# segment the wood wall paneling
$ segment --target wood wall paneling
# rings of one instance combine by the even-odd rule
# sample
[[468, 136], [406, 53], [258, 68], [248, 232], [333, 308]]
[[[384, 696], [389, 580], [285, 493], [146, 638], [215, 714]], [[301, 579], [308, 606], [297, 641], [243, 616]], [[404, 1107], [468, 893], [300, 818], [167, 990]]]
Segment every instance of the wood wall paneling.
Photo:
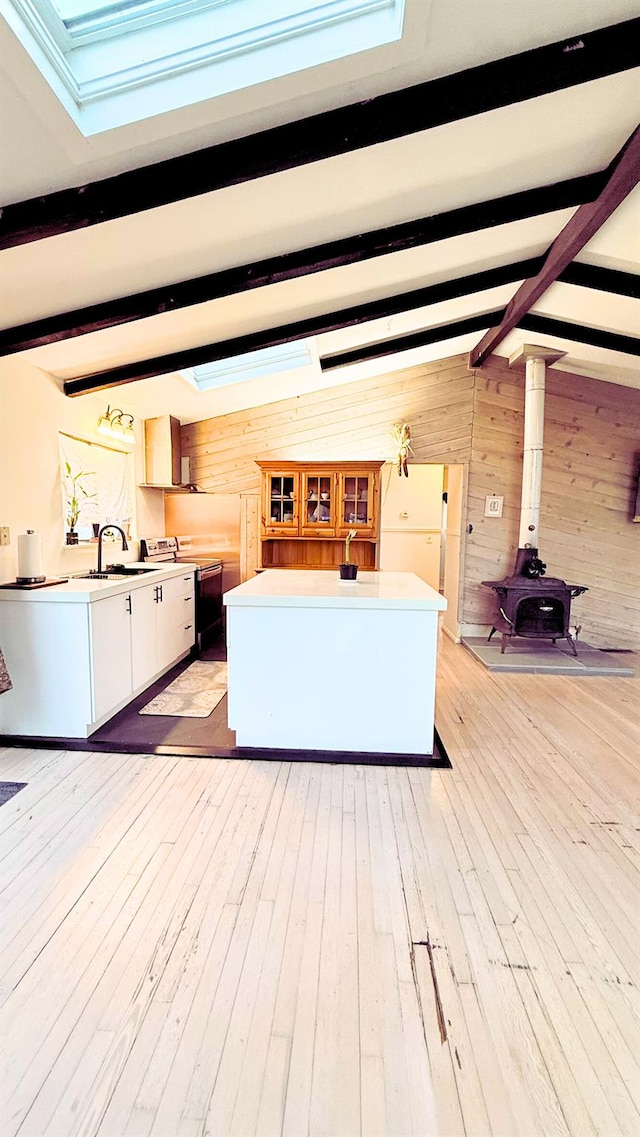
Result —
[[[512, 572], [518, 541], [522, 467], [524, 372], [509, 368], [507, 361], [493, 357], [479, 370], [469, 371], [465, 355], [383, 376], [374, 377], [182, 427], [182, 452], [191, 458], [192, 479], [209, 491], [255, 493], [260, 488], [256, 458], [311, 459], [390, 458], [390, 429], [395, 422], [410, 422], [415, 461], [465, 465], [467, 496], [462, 528], [463, 590], [459, 612], [460, 624], [491, 626], [494, 608], [494, 594], [481, 586], [482, 579], [497, 579]], [[547, 379], [541, 521], [539, 549], [551, 575], [588, 586], [590, 591], [574, 603], [572, 622], [582, 624], [581, 637], [597, 646], [640, 649], [640, 584], [636, 567], [640, 559], [640, 527], [630, 521], [631, 498], [640, 442], [640, 391], [549, 369]], [[487, 494], [504, 495], [504, 511], [501, 519], [484, 517], [484, 499]]]
[[240, 553], [240, 582], [250, 579], [261, 566], [260, 561], [260, 497], [258, 493], [242, 493], [240, 497], [240, 522], [241, 530]]
[[[640, 439], [640, 391], [548, 368], [546, 391], [541, 517], [538, 545], [548, 573], [590, 589], [572, 605], [572, 624], [582, 624], [581, 637], [598, 647], [640, 648], [640, 529], [629, 520], [636, 454]], [[471, 625], [491, 622], [495, 598], [480, 585], [481, 579], [498, 579], [513, 569], [518, 539], [524, 400], [524, 373], [510, 369], [506, 360], [491, 359], [475, 377], [473, 427], [466, 520], [473, 525], [473, 533], [467, 536], [462, 620]], [[505, 501], [502, 519], [483, 518], [485, 493], [504, 493]]]
[[259, 488], [259, 474], [255, 458], [274, 458], [308, 460], [374, 458], [388, 459], [391, 455], [390, 428], [398, 421], [411, 422], [415, 461], [467, 461], [469, 456], [473, 394], [473, 376], [467, 369], [465, 357], [460, 356], [437, 364], [428, 364], [389, 376], [375, 377], [205, 421], [189, 424], [182, 428], [182, 454], [190, 456], [192, 479], [209, 491], [245, 492]]

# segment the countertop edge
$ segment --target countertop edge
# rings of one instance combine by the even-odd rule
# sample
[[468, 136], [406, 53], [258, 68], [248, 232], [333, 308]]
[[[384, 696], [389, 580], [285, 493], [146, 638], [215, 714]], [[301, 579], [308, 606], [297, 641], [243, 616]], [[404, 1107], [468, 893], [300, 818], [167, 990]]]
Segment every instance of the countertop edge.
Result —
[[422, 611], [444, 611], [448, 606], [445, 598], [414, 573], [384, 572], [367, 573], [362, 579], [354, 582], [340, 581], [333, 572], [320, 570], [311, 572], [291, 570], [268, 570], [257, 577], [251, 578], [225, 594], [223, 603], [229, 608], [331, 608], [360, 610], [364, 609]]
[[225, 594], [222, 599], [226, 607], [245, 608], [318, 608], [411, 610], [416, 611], [446, 611], [447, 601], [443, 597], [441, 601], [382, 597], [334, 597], [326, 596], [310, 597], [280, 596], [276, 597], [260, 596], [240, 598], [227, 598], [231, 594]]
[[[167, 563], [166, 567], [153, 569], [140, 575], [116, 580], [89, 580], [71, 576], [63, 582], [44, 589], [35, 590], [8, 589], [0, 587], [0, 602], [35, 603], [92, 603], [107, 597], [119, 595], [152, 583], [161, 583], [169, 578], [196, 571], [197, 567], [195, 563], [182, 562], [178, 563]], [[144, 562], [127, 562], [127, 567], [144, 567]]]

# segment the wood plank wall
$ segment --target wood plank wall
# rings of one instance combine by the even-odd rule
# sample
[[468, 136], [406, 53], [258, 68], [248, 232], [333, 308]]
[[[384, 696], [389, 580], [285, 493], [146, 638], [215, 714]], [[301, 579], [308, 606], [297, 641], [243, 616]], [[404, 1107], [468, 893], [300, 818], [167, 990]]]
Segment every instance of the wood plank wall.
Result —
[[[493, 592], [481, 586], [480, 581], [487, 579], [500, 579], [512, 572], [518, 543], [522, 469], [523, 437], [524, 376], [503, 366], [504, 361], [491, 359], [474, 377], [474, 412], [471, 457], [467, 482], [467, 511], [463, 530], [466, 534], [464, 576], [461, 621], [462, 626], [492, 625], [495, 608], [495, 597]], [[504, 496], [503, 514], [501, 518], [484, 518], [485, 495]]]
[[[211, 492], [253, 492], [260, 488], [256, 458], [390, 458], [389, 430], [396, 421], [410, 422], [415, 461], [468, 464], [468, 500], [462, 529], [465, 536], [464, 584], [460, 615], [462, 625], [491, 625], [494, 597], [479, 581], [499, 578], [512, 572], [518, 540], [523, 438], [524, 372], [509, 369], [507, 361], [494, 357], [480, 370], [469, 372], [466, 355], [182, 426], [182, 452], [191, 458], [191, 478]], [[640, 452], [640, 392], [612, 384], [548, 370], [540, 552], [550, 574], [588, 586], [591, 591], [574, 603], [572, 622], [582, 624], [582, 638], [598, 646], [640, 648], [640, 525], [630, 522], [635, 453]], [[505, 496], [503, 518], [484, 518], [484, 496], [495, 493]]]
[[[548, 368], [546, 387], [543, 470], [539, 548], [549, 574], [589, 588], [589, 592], [572, 603], [572, 625], [582, 625], [581, 637], [596, 646], [640, 649], [640, 525], [631, 522], [634, 488], [640, 450], [640, 391]], [[524, 412], [524, 370], [509, 369], [507, 361], [493, 357], [475, 376], [473, 434], [466, 522], [474, 527], [467, 539], [462, 620], [470, 624], [487, 624], [492, 620], [493, 594], [478, 583], [483, 579], [498, 579], [512, 571], [518, 543]], [[485, 494], [504, 494], [503, 519], [483, 518]]]
[[547, 384], [545, 465], [543, 471], [541, 526], [544, 537], [544, 553], [550, 570], [570, 581], [587, 584], [590, 591], [575, 602], [575, 614], [583, 625], [583, 637], [598, 646], [640, 648], [640, 524], [632, 522], [636, 482], [640, 457], [640, 391], [559, 372], [549, 371]]
[[388, 375], [358, 381], [182, 427], [182, 454], [191, 457], [191, 478], [209, 491], [244, 492], [259, 488], [258, 458], [307, 459], [388, 459], [390, 455], [390, 430], [395, 422], [411, 422], [415, 460], [425, 462], [467, 462], [470, 454], [473, 389], [473, 376], [466, 366], [466, 355]]

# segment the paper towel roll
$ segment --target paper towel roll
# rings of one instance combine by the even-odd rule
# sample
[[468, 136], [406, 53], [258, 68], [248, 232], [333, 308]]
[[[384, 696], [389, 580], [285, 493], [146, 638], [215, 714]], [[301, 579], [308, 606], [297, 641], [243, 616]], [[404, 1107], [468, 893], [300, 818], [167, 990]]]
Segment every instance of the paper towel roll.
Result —
[[40, 536], [30, 529], [24, 534], [18, 535], [18, 582], [42, 582], [45, 578], [42, 572], [41, 545]]

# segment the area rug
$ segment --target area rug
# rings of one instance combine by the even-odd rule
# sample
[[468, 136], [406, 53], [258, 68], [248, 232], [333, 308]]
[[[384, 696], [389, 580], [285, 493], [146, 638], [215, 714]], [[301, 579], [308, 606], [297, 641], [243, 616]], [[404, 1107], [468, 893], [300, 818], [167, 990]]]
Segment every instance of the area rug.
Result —
[[4, 804], [13, 797], [16, 793], [27, 785], [27, 783], [5, 782], [0, 782], [0, 805]]
[[209, 716], [227, 692], [227, 662], [213, 662], [195, 661], [159, 694], [137, 712], [142, 715], [156, 715], [200, 718]]

